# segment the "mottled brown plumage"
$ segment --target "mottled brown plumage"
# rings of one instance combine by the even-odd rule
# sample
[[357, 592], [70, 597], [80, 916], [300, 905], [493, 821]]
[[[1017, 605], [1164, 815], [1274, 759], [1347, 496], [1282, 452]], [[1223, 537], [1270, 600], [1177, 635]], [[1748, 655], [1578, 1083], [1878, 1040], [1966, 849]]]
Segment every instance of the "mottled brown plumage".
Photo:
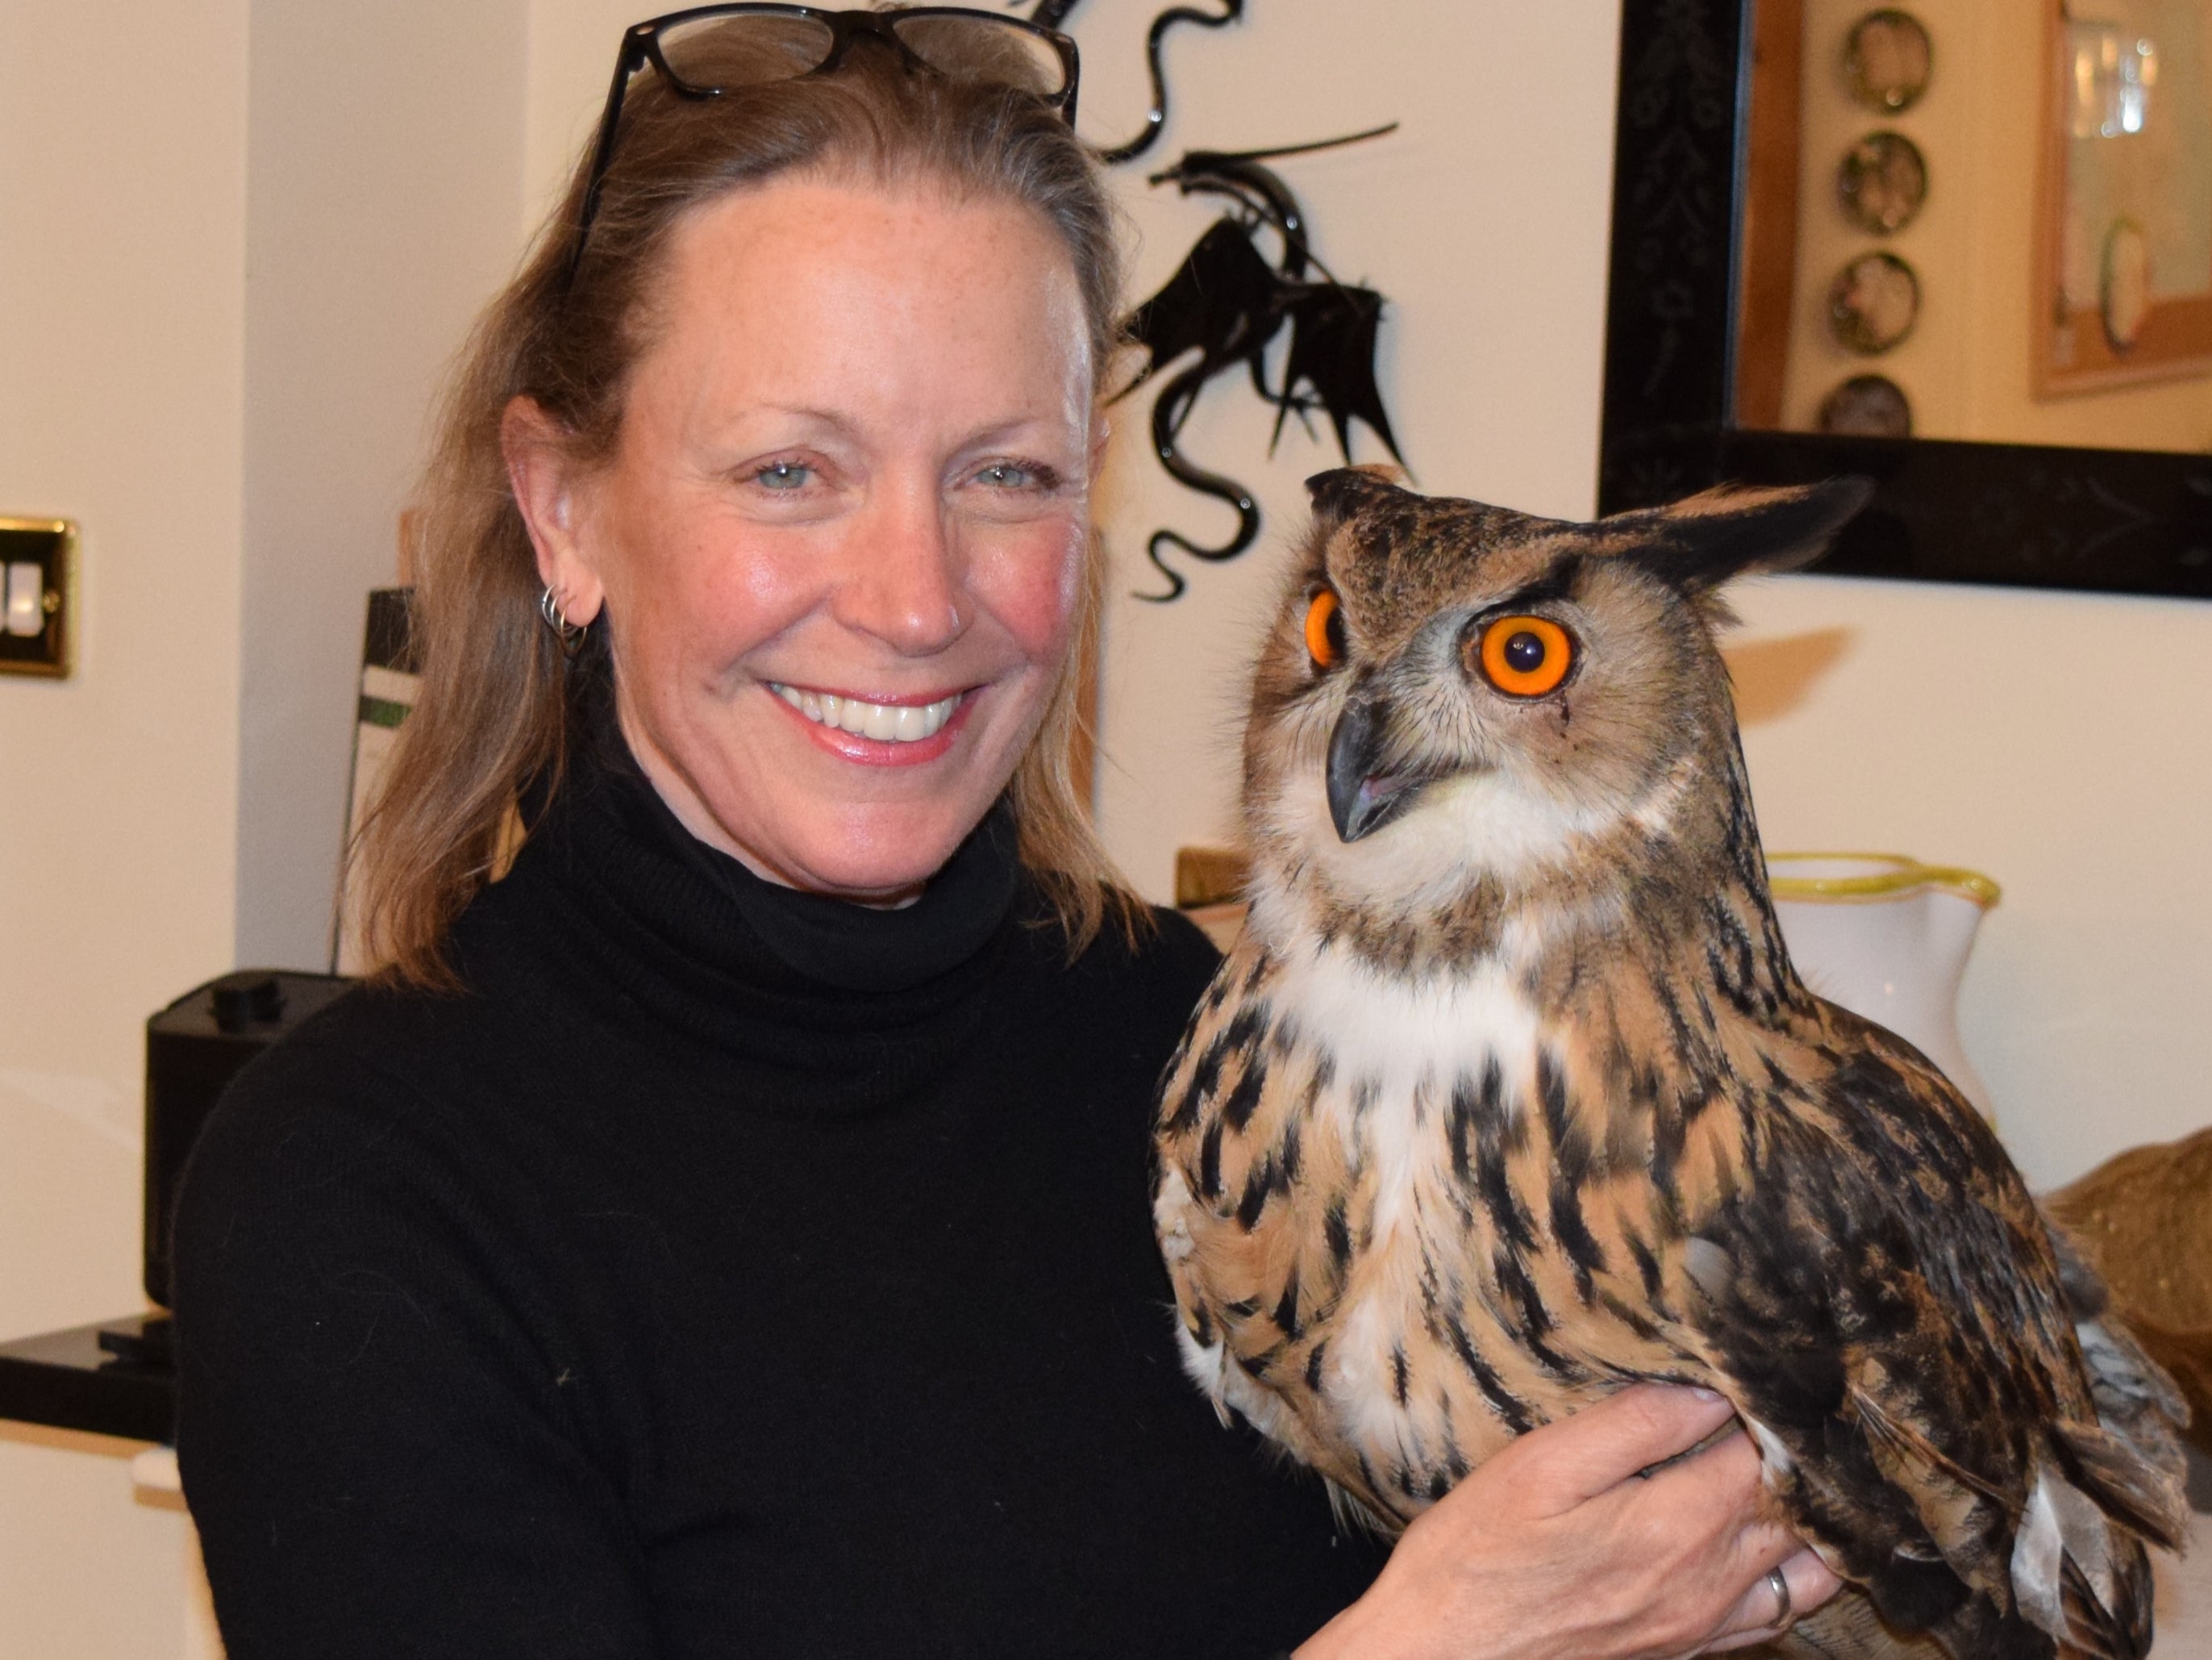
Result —
[[[1194, 1376], [1389, 1528], [1402, 1525], [1510, 1438], [1640, 1377], [1704, 1383], [1726, 1393], [1758, 1441], [1771, 1501], [1853, 1589], [1796, 1631], [1784, 1652], [1865, 1657], [2137, 1657], [2148, 1646], [2150, 1584], [2142, 1541], [2172, 1542], [2183, 1501], [2158, 1455], [2172, 1394], [2121, 1332], [2105, 1340], [2094, 1380], [2076, 1329], [2104, 1336], [2094, 1310], [2069, 1302], [2045, 1224], [1989, 1128], [1910, 1044], [1808, 992], [1791, 968], [1770, 903], [1725, 674], [1712, 640], [1727, 576], [1814, 557], [1864, 497], [1858, 485], [1740, 493], [1579, 526], [1411, 493], [1358, 469], [1314, 480], [1316, 527], [1258, 664], [1244, 757], [1244, 824], [1253, 865], [1249, 919], [1169, 1070], [1159, 1111], [1155, 1209]], [[2100, 1423], [2100, 1394], [2143, 1409]]]

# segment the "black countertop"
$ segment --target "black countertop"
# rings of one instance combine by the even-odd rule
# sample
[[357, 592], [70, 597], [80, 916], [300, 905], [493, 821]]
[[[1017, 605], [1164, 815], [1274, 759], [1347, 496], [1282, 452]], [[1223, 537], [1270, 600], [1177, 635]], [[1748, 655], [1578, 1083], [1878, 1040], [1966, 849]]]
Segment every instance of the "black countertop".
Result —
[[0, 1343], [0, 1419], [165, 1444], [173, 1437], [175, 1385], [167, 1361], [167, 1316], [143, 1314]]

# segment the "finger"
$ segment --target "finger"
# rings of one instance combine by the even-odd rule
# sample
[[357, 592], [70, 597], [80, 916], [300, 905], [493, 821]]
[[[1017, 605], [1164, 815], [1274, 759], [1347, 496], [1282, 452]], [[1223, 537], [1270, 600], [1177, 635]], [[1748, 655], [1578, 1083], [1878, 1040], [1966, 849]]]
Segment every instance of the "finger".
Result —
[[[1814, 1552], [1800, 1548], [1781, 1562], [1771, 1566], [1747, 1589], [1715, 1636], [1705, 1646], [1706, 1652], [1722, 1652], [1770, 1640], [1833, 1596], [1844, 1584]], [[1782, 1583], [1778, 1590], [1773, 1580], [1778, 1574]]]
[[1796, 1614], [1799, 1618], [1828, 1602], [1844, 1588], [1844, 1583], [1816, 1553], [1804, 1548], [1782, 1565], [1790, 1587]]
[[1522, 1438], [1499, 1458], [1512, 1461], [1509, 1479], [1524, 1468], [1541, 1470], [1542, 1509], [1553, 1514], [1565, 1511], [1655, 1466], [1686, 1452], [1728, 1421], [1735, 1410], [1724, 1398], [1711, 1391], [1680, 1386], [1639, 1383]]
[[1673, 1512], [1707, 1516], [1715, 1526], [1742, 1529], [1759, 1514], [1759, 1499], [1763, 1485], [1763, 1464], [1754, 1441], [1737, 1428], [1701, 1450], [1652, 1472], [1640, 1488], [1623, 1489], [1629, 1495], [1648, 1491], [1650, 1501]]

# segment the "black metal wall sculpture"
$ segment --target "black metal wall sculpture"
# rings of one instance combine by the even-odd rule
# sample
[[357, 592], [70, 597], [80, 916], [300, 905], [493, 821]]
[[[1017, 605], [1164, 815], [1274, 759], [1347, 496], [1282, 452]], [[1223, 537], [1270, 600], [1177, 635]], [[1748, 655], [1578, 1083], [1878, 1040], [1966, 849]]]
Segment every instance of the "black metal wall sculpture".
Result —
[[[1311, 252], [1297, 199], [1261, 161], [1352, 142], [1395, 128], [1279, 150], [1235, 153], [1192, 151], [1150, 182], [1174, 181], [1183, 192], [1218, 195], [1237, 204], [1236, 210], [1208, 228], [1168, 283], [1131, 315], [1127, 331], [1147, 360], [1122, 396], [1194, 351], [1196, 360], [1168, 380], [1154, 400], [1151, 424], [1153, 449], [1167, 471], [1185, 487], [1226, 502], [1238, 513], [1238, 529], [1226, 544], [1207, 548], [1170, 529], [1160, 529], [1147, 542], [1148, 557], [1170, 583], [1166, 593], [1141, 596], [1164, 601], [1180, 596], [1186, 580], [1163, 559], [1164, 547], [1212, 562], [1231, 559], [1252, 545], [1261, 526], [1258, 505], [1243, 484], [1193, 464], [1178, 447], [1179, 436], [1206, 383], [1243, 365], [1256, 393], [1278, 410], [1271, 454], [1289, 416], [1325, 412], [1348, 463], [1351, 421], [1364, 421], [1403, 464], [1375, 378], [1374, 356], [1384, 301], [1377, 292], [1338, 282]], [[1278, 387], [1268, 385], [1265, 357], [1286, 325], [1290, 332]], [[1275, 231], [1282, 246], [1271, 265], [1252, 240], [1262, 228]]]
[[[1245, 0], [1221, 0], [1222, 10], [1217, 15], [1180, 4], [1158, 14], [1148, 29], [1146, 47], [1152, 97], [1144, 129], [1131, 141], [1099, 151], [1102, 161], [1109, 165], [1119, 165], [1146, 153], [1157, 140], [1166, 120], [1167, 98], [1162, 58], [1164, 38], [1170, 30], [1181, 23], [1218, 29], [1242, 18]], [[1030, 20], [1048, 27], [1061, 28], [1080, 0], [1038, 0]]]
[[[1396, 129], [1393, 125], [1311, 143], [1241, 152], [1194, 150], [1148, 179], [1154, 185], [1173, 181], [1182, 193], [1218, 196], [1232, 204], [1231, 212], [1209, 228], [1165, 285], [1132, 313], [1127, 329], [1146, 361], [1120, 398], [1194, 353], [1195, 359], [1168, 378], [1154, 400], [1151, 424], [1154, 452], [1167, 471], [1185, 487], [1226, 502], [1237, 513], [1237, 529], [1227, 542], [1210, 548], [1164, 527], [1148, 539], [1147, 556], [1169, 582], [1166, 593], [1139, 596], [1164, 602], [1178, 598], [1188, 582], [1162, 556], [1170, 548], [1205, 562], [1224, 562], [1245, 551], [1258, 537], [1261, 516], [1251, 492], [1237, 481], [1194, 464], [1179, 450], [1179, 436], [1206, 383], [1243, 366], [1256, 393], [1278, 411], [1270, 454], [1293, 413], [1310, 434], [1313, 413], [1326, 414], [1348, 463], [1352, 421], [1364, 422], [1403, 465], [1375, 376], [1374, 359], [1385, 301], [1378, 292], [1339, 282], [1311, 251], [1304, 212], [1285, 181], [1261, 163], [1382, 136]], [[1223, 0], [1218, 14], [1177, 5], [1155, 17], [1146, 39], [1152, 98], [1145, 129], [1129, 143], [1099, 152], [1109, 164], [1127, 161], [1148, 150], [1164, 128], [1168, 104], [1161, 50], [1167, 31], [1181, 22], [1220, 27], [1241, 17], [1244, 0]], [[1038, 0], [1032, 20], [1058, 28], [1080, 0]], [[1278, 385], [1269, 385], [1266, 358], [1288, 329]], [[1255, 240], [1267, 231], [1281, 244], [1272, 263]]]

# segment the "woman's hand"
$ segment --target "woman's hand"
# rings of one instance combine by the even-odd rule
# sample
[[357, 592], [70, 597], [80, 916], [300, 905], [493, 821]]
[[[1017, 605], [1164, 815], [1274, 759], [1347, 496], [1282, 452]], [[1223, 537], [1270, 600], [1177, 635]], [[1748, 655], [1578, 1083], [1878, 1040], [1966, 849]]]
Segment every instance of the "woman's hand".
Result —
[[1684, 1453], [1727, 1423], [1733, 1408], [1717, 1395], [1680, 1387], [1638, 1385], [1522, 1438], [1483, 1465], [1410, 1527], [1370, 1590], [1297, 1651], [1296, 1660], [1664, 1660], [1746, 1646], [1776, 1634], [1778, 1605], [1767, 1573], [1783, 1568], [1794, 1614], [1802, 1614], [1832, 1596], [1841, 1582], [1784, 1528], [1762, 1516], [1759, 1460], [1749, 1438], [1740, 1432], [1643, 1478], [1638, 1473]]

